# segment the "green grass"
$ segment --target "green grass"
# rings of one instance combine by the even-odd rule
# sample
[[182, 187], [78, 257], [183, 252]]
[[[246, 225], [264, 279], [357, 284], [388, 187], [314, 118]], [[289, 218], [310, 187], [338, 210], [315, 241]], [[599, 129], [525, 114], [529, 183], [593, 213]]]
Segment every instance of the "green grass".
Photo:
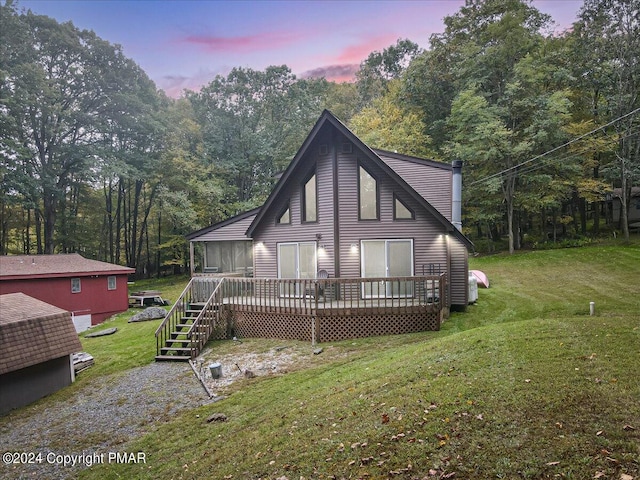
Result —
[[[313, 356], [308, 346], [309, 365], [284, 375], [243, 380], [234, 386], [228, 399], [186, 412], [171, 421], [157, 424], [156, 430], [123, 446], [121, 450], [146, 452], [146, 465], [100, 465], [81, 472], [81, 478], [221, 478], [310, 478], [467, 478], [559, 478], [576, 479], [640, 477], [640, 301], [637, 290], [640, 277], [640, 245], [600, 246], [473, 258], [470, 267], [486, 271], [493, 283], [465, 313], [454, 313], [439, 332], [372, 338], [324, 344], [324, 354]], [[96, 365], [93, 375], [106, 374], [144, 362], [142, 350], [154, 357], [142, 328], [155, 329], [155, 321], [152, 326], [129, 324], [97, 353], [111, 365], [102, 374]], [[128, 356], [130, 345], [117, 346], [139, 335], [141, 356], [122, 365], [108, 355]], [[205, 419], [214, 412], [225, 413], [229, 421], [207, 423]], [[233, 341], [213, 344], [223, 355], [235, 349]], [[589, 301], [596, 302], [596, 316], [589, 316]], [[259, 350], [261, 340], [251, 340]]]
[[[79, 335], [83, 349], [94, 357], [95, 365], [79, 373], [74, 384], [22, 409], [12, 412], [13, 416], [28, 416], [31, 412], [51, 405], [58, 401], [76, 395], [84, 388], [90, 387], [93, 380], [98, 377], [108, 375], [118, 375], [132, 368], [149, 364], [154, 358], [156, 350], [155, 331], [162, 320], [128, 323], [131, 317], [143, 310], [134, 308], [115, 316]], [[188, 278], [184, 276], [177, 276], [158, 279], [141, 280], [130, 286], [130, 291], [141, 290], [160, 290], [163, 297], [172, 304], [176, 301], [188, 282]], [[115, 327], [119, 330], [112, 335], [90, 338], [85, 338], [85, 334]]]

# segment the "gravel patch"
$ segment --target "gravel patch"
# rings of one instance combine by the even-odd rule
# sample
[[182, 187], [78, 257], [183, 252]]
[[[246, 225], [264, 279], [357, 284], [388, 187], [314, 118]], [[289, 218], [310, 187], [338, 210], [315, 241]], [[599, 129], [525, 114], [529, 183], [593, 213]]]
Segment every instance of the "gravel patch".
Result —
[[[86, 468], [97, 455], [104, 454], [105, 462], [109, 452], [127, 452], [125, 443], [152, 430], [158, 423], [170, 420], [176, 413], [212, 402], [190, 367], [187, 363], [153, 363], [148, 365], [130, 370], [123, 374], [99, 378], [87, 385], [66, 401], [48, 402], [43, 407], [35, 406], [28, 416], [19, 414], [0, 418], [0, 453], [13, 452], [30, 452], [41, 457], [31, 464], [12, 465], [0, 464], [0, 479], [73, 479], [78, 468]], [[63, 455], [74, 456], [78, 466], [63, 465], [64, 459]]]
[[[308, 364], [309, 355], [288, 347], [277, 347], [266, 352], [258, 353], [251, 352], [245, 353], [233, 353], [222, 355], [217, 354], [213, 351], [204, 351], [200, 358], [196, 360], [195, 368], [211, 393], [215, 396], [225, 395], [227, 387], [239, 380], [265, 376], [285, 374], [294, 367], [299, 368]], [[213, 363], [220, 363], [222, 375], [218, 378], [212, 378], [211, 371], [209, 367]]]

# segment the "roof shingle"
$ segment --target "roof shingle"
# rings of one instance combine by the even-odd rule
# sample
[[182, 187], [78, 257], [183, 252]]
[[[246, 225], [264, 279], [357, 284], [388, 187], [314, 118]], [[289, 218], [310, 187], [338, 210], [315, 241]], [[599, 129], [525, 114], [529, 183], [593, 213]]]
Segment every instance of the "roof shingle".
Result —
[[14, 371], [83, 350], [72, 321], [71, 313], [21, 293], [0, 295], [0, 375]]
[[80, 276], [94, 274], [128, 274], [136, 272], [132, 268], [85, 258], [75, 252], [74, 254], [36, 255], [16, 255], [0, 256], [0, 280], [5, 280], [29, 277], [74, 276]]

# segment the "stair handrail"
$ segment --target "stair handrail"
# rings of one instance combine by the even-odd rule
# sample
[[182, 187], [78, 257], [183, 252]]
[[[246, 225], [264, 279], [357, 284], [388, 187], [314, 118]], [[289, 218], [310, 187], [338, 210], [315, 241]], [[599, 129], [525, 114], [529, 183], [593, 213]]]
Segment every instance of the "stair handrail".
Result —
[[195, 278], [191, 278], [187, 285], [174, 304], [161, 323], [157, 328], [155, 332], [155, 337], [158, 337], [159, 333], [162, 331], [166, 324], [174, 313], [175, 309], [181, 308], [183, 302], [182, 301], [183, 298], [187, 293], [190, 289]]
[[[193, 332], [195, 328], [200, 326], [202, 320], [205, 316], [205, 313], [209, 310], [213, 303], [214, 298], [218, 293], [225, 281], [223, 276], [217, 284], [210, 295], [207, 301], [194, 320], [186, 334], [188, 339], [192, 339], [193, 335]], [[211, 333], [212, 333], [208, 327], [206, 337], [204, 340], [200, 339], [197, 340], [198, 344], [197, 349], [194, 345], [193, 339], [191, 345], [191, 352], [192, 361], [199, 353], [200, 347], [208, 341]], [[217, 314], [219, 317], [221, 305], [220, 304]]]

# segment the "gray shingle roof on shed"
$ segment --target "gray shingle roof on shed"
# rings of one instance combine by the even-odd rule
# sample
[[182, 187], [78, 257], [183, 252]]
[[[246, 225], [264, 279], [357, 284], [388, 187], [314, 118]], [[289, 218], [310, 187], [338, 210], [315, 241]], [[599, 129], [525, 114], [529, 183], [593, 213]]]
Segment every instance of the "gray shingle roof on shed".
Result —
[[95, 274], [127, 274], [134, 273], [135, 269], [109, 263], [85, 258], [75, 252], [74, 254], [36, 255], [14, 255], [0, 256], [0, 280], [26, 278], [77, 276], [83, 276]]
[[64, 310], [21, 293], [0, 295], [0, 375], [21, 369], [80, 351], [82, 347], [72, 321], [71, 313]]

